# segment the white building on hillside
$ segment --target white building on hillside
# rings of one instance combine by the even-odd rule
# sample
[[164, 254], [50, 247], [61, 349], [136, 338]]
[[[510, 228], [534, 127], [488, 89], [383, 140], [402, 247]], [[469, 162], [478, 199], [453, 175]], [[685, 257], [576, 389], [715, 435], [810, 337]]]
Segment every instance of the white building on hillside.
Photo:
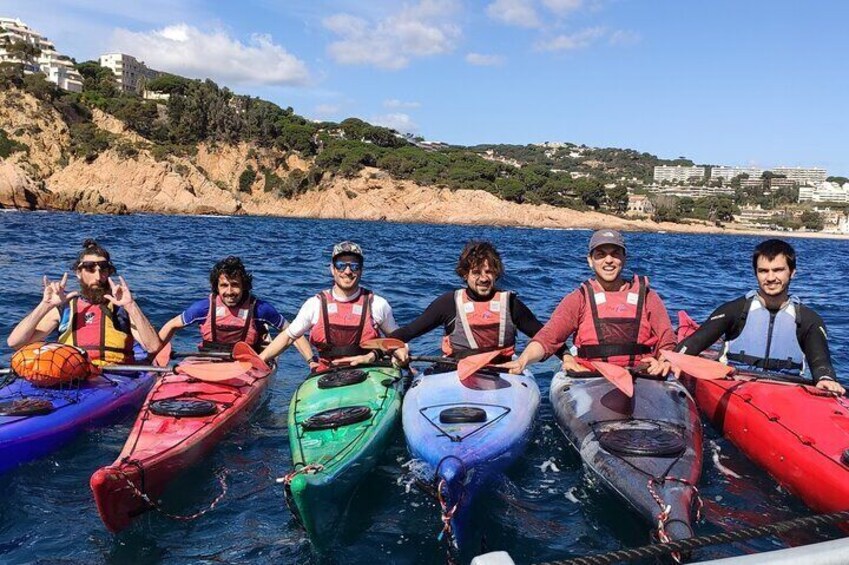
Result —
[[[0, 17], [0, 62], [9, 62], [23, 65], [24, 73], [42, 72], [50, 82], [65, 90], [76, 92], [82, 92], [82, 78], [70, 58], [58, 52], [52, 42], [17, 18]], [[22, 42], [32, 46], [36, 52], [31, 56], [23, 56], [10, 52], [8, 48], [13, 44]]]
[[662, 165], [654, 167], [654, 181], [657, 182], [667, 181], [671, 182], [676, 181], [682, 182], [694, 178], [703, 179], [706, 174], [706, 168], [702, 166], [676, 166]]
[[100, 56], [99, 61], [101, 66], [108, 68], [112, 71], [120, 88], [126, 92], [142, 92], [145, 80], [152, 80], [162, 75], [164, 73], [149, 68], [141, 61], [139, 61], [133, 56], [121, 53], [109, 53]]
[[729, 182], [735, 177], [744, 174], [748, 175], [750, 179], [755, 178], [760, 178], [764, 171], [763, 169], [754, 167], [717, 166], [711, 167], [710, 175], [710, 179], [713, 180], [721, 178], [725, 183]]
[[849, 182], [841, 186], [837, 183], [831, 182], [821, 182], [814, 186], [801, 186], [799, 189], [799, 202], [824, 202], [849, 203]]
[[816, 168], [788, 167], [778, 167], [771, 169], [776, 175], [783, 175], [788, 179], [796, 181], [800, 185], [809, 185], [813, 186], [825, 182], [828, 175], [826, 169]]

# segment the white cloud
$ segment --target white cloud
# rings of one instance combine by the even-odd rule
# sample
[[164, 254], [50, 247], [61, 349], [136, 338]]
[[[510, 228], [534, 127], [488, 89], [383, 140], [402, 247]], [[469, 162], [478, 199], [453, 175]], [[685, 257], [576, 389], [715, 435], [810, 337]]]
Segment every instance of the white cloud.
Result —
[[322, 20], [325, 28], [340, 37], [328, 46], [328, 54], [335, 62], [345, 65], [368, 65], [390, 70], [406, 68], [413, 59], [443, 54], [453, 51], [462, 31], [451, 19], [458, 6], [457, 0], [420, 0], [417, 4], [404, 6], [400, 11], [377, 21], [372, 21], [349, 14], [336, 14]]
[[333, 116], [338, 115], [341, 110], [341, 106], [332, 104], [320, 104], [315, 107], [314, 114], [320, 117], [329, 117]]
[[556, 14], [563, 16], [575, 11], [582, 7], [584, 3], [583, 0], [541, 0], [544, 6]]
[[135, 32], [123, 29], [115, 29], [111, 41], [111, 49], [132, 54], [153, 68], [193, 78], [211, 78], [225, 84], [305, 85], [309, 80], [309, 73], [305, 63], [290, 53], [282, 46], [274, 43], [270, 35], [253, 34], [247, 44], [232, 37], [224, 30], [205, 32], [187, 24], [177, 24], [153, 31]]
[[477, 53], [468, 53], [465, 57], [466, 62], [472, 65], [481, 66], [497, 66], [503, 64], [504, 60], [503, 56]]
[[535, 28], [540, 26], [540, 21], [532, 0], [496, 0], [487, 6], [486, 11], [489, 16], [506, 24], [529, 28]]
[[410, 116], [404, 113], [389, 113], [372, 117], [368, 121], [373, 124], [393, 129], [401, 133], [414, 133], [418, 130], [418, 126], [415, 124]]
[[609, 36], [609, 43], [612, 45], [633, 45], [637, 43], [641, 40], [641, 36], [636, 32], [625, 30], [616, 30]]
[[602, 27], [588, 28], [572, 34], [561, 34], [550, 40], [538, 42], [536, 46], [538, 50], [545, 51], [569, 51], [583, 49], [588, 47], [592, 44], [605, 37], [608, 33], [606, 29]]
[[421, 107], [421, 103], [414, 101], [407, 102], [396, 99], [388, 99], [383, 101], [383, 106], [387, 108], [394, 109], [402, 109], [407, 108], [412, 109]]

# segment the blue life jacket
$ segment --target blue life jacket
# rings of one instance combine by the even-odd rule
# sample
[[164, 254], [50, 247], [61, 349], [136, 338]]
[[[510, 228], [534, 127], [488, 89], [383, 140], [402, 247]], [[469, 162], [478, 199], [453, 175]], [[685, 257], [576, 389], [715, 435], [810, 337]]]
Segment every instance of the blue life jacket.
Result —
[[744, 311], [745, 320], [743, 328], [737, 337], [724, 344], [723, 355], [732, 366], [748, 369], [777, 372], [795, 376], [801, 375], [805, 368], [805, 357], [798, 340], [797, 331], [799, 325], [800, 301], [797, 297], [793, 296], [775, 313], [770, 312], [759, 299], [755, 290], [746, 295], [748, 302]]

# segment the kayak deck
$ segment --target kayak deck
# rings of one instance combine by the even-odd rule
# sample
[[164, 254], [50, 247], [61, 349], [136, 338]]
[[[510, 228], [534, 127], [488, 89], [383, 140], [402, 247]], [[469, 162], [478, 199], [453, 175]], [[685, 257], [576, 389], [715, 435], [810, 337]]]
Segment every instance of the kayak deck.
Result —
[[[687, 381], [701, 410], [716, 428], [754, 462], [765, 470], [787, 490], [800, 498], [812, 509], [819, 512], [831, 512], [849, 509], [849, 405], [846, 400], [808, 386], [773, 381], [739, 380], [702, 380], [687, 377]], [[741, 372], [742, 377], [757, 376]]]
[[702, 429], [694, 401], [679, 382], [637, 378], [634, 382], [634, 397], [628, 398], [606, 379], [599, 377], [571, 377], [559, 372], [551, 381], [550, 396], [557, 423], [567, 440], [580, 455], [586, 469], [606, 487], [629, 505], [639, 516], [655, 526], [663, 518], [665, 535], [672, 539], [680, 539], [692, 536], [692, 513], [702, 466]]
[[[52, 388], [37, 387], [20, 377], [0, 388], [0, 417], [0, 473], [61, 448], [86, 429], [119, 421], [137, 411], [154, 380], [153, 373], [107, 373], [78, 384]], [[28, 415], [15, 413], [21, 404], [31, 401], [46, 403], [46, 412]]]
[[404, 384], [400, 370], [387, 366], [364, 366], [339, 369], [311, 375], [300, 385], [291, 401], [289, 412], [289, 435], [294, 469], [284, 480], [287, 503], [314, 543], [326, 542], [332, 537], [357, 486], [375, 466], [389, 444], [400, 416]]
[[[242, 375], [219, 382], [207, 382], [179, 373], [168, 373], [159, 380], [149, 394], [120, 454], [112, 465], [97, 470], [91, 477], [90, 484], [102, 520], [110, 531], [117, 532], [127, 527], [135, 517], [154, 507], [140, 493], [155, 502], [172, 478], [205, 455], [235, 426], [244, 421], [260, 403], [268, 386], [274, 367], [269, 370], [249, 368]], [[175, 401], [203, 402], [208, 409], [204, 415], [176, 415], [155, 413], [156, 402]], [[182, 363], [208, 362], [208, 360], [190, 358]]]
[[456, 371], [421, 375], [413, 383], [406, 396], [402, 412], [403, 427], [411, 457], [425, 464], [423, 470], [441, 495], [446, 509], [456, 507], [451, 523], [451, 531], [457, 544], [462, 544], [467, 529], [470, 512], [477, 492], [500, 475], [522, 455], [533, 428], [533, 423], [540, 399], [539, 387], [530, 371], [520, 375], [482, 371], [461, 382]]

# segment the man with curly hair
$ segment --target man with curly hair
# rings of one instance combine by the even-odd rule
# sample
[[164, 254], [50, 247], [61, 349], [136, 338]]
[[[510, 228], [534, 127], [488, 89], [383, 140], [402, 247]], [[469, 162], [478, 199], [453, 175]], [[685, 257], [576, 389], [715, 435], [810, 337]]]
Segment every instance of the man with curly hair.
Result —
[[[457, 358], [488, 351], [508, 349], [514, 347], [517, 330], [532, 338], [543, 326], [529, 308], [517, 297], [516, 293], [499, 289], [496, 285], [498, 280], [504, 273], [504, 267], [500, 255], [492, 243], [485, 241], [469, 241], [459, 256], [455, 272], [465, 282], [465, 287], [449, 291], [435, 299], [417, 319], [393, 332], [390, 336], [408, 342], [440, 326], [443, 328], [442, 351], [445, 356]], [[408, 356], [405, 349], [396, 353], [402, 360]]]
[[[189, 325], [199, 324], [202, 337], [200, 351], [230, 351], [235, 343], [244, 341], [258, 351], [267, 343], [270, 327], [282, 332], [289, 324], [273, 305], [254, 296], [251, 291], [253, 278], [239, 257], [229, 256], [216, 263], [210, 273], [211, 294], [195, 302], [180, 314], [168, 321], [158, 333], [163, 343], [168, 343], [176, 332]], [[296, 347], [308, 363], [313, 354], [307, 340], [296, 341]]]

